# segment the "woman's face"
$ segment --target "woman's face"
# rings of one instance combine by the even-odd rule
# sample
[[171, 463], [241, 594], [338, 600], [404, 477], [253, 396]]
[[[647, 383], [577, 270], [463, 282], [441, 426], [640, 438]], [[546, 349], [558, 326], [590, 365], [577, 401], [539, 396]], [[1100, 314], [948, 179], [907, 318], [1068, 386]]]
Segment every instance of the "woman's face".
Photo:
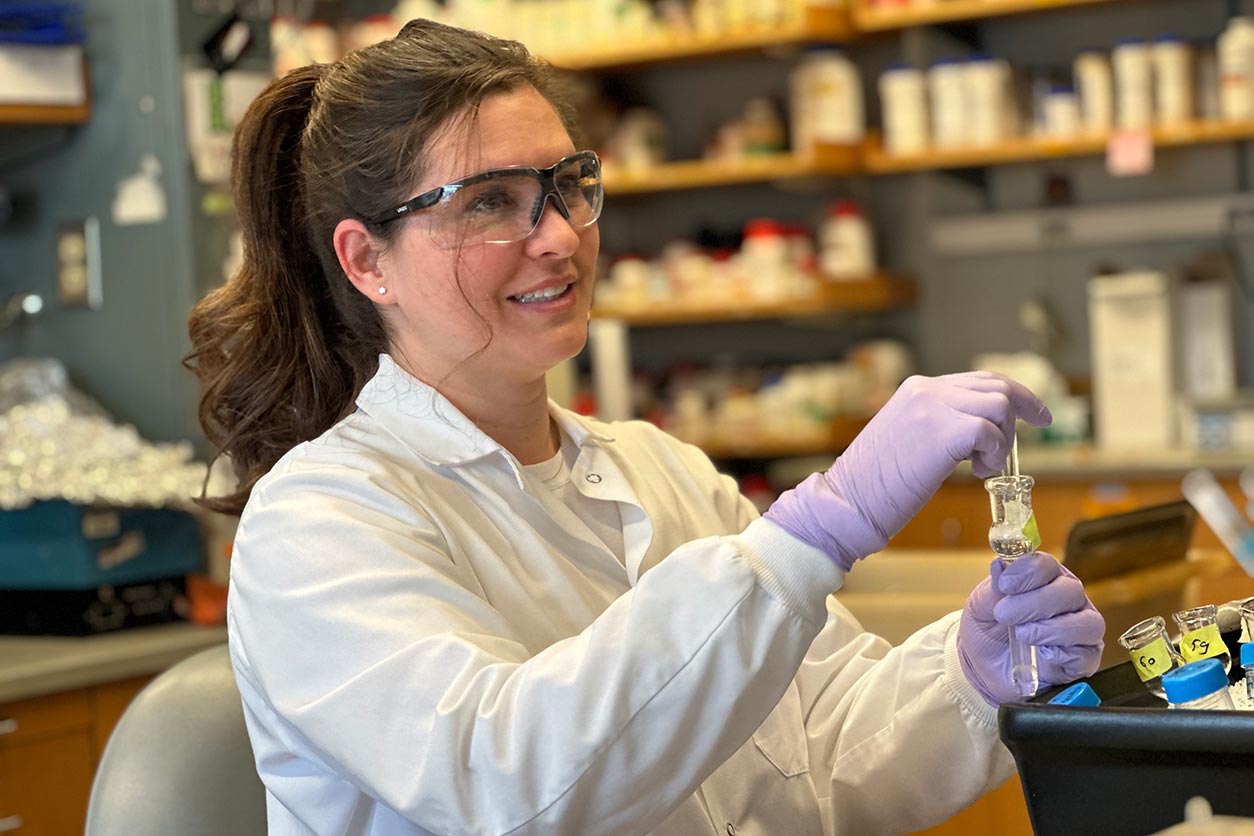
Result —
[[[576, 229], [549, 202], [530, 237], [508, 244], [466, 242], [460, 249], [444, 247], [432, 237], [432, 216], [421, 211], [400, 222], [404, 228], [379, 260], [392, 304], [384, 307], [398, 361], [422, 379], [439, 384], [454, 370], [456, 384], [532, 383], [557, 364], [578, 354], [585, 344], [600, 236], [596, 224]], [[457, 118], [438, 134], [429, 149], [426, 171], [410, 194], [419, 194], [481, 171], [516, 166], [548, 168], [576, 149], [552, 106], [532, 87], [485, 97], [475, 119]], [[564, 288], [560, 295], [549, 298], [551, 291]]]

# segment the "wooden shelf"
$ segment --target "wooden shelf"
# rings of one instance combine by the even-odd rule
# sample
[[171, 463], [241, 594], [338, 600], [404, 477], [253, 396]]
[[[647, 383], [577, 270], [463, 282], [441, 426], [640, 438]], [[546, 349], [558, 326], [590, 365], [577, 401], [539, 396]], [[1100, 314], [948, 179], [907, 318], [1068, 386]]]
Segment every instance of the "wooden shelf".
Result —
[[90, 105], [86, 103], [81, 105], [65, 106], [27, 105], [6, 104], [0, 105], [0, 124], [9, 125], [57, 125], [80, 124], [87, 122], [90, 116]]
[[[915, 171], [969, 168], [1060, 158], [1101, 155], [1106, 152], [1108, 140], [1107, 136], [1092, 136], [1063, 141], [1028, 138], [1013, 139], [991, 146], [929, 151], [917, 154], [901, 155], [887, 153], [877, 141], [870, 142], [864, 150], [863, 161], [867, 172], [871, 174], [890, 174]], [[1179, 147], [1203, 144], [1254, 139], [1254, 121], [1248, 122], [1230, 122], [1192, 123], [1170, 128], [1155, 128], [1152, 133], [1154, 145], [1158, 147]]]
[[598, 71], [756, 51], [776, 47], [818, 42], [845, 42], [853, 39], [855, 32], [848, 10], [825, 7], [807, 7], [805, 18], [788, 27], [754, 29], [711, 37], [687, 36], [620, 46], [616, 48], [564, 53], [548, 56], [551, 63], [560, 68], [577, 71]]
[[994, 17], [1116, 2], [1116, 0], [934, 0], [899, 6], [872, 6], [868, 0], [854, 0], [853, 19], [856, 30], [862, 32], [883, 31], [957, 21]]
[[836, 453], [846, 448], [866, 425], [869, 419], [842, 417], [834, 420], [825, 432], [803, 437], [782, 437], [764, 436], [735, 439], [718, 438], [704, 441], [699, 445], [712, 459], [767, 459]]
[[813, 295], [771, 302], [746, 302], [734, 301], [718, 305], [653, 304], [649, 306], [625, 307], [595, 306], [591, 314], [595, 318], [620, 320], [630, 326], [659, 326], [809, 317], [837, 313], [864, 313], [893, 310], [909, 306], [916, 300], [916, 286], [911, 280], [880, 275], [872, 279], [822, 282]]
[[861, 146], [821, 146], [811, 155], [781, 153], [757, 155], [733, 161], [711, 160], [690, 160], [663, 163], [652, 168], [630, 171], [611, 166], [606, 167], [604, 176], [606, 193], [610, 195], [638, 194], [812, 177], [848, 175], [860, 171], [863, 150]]

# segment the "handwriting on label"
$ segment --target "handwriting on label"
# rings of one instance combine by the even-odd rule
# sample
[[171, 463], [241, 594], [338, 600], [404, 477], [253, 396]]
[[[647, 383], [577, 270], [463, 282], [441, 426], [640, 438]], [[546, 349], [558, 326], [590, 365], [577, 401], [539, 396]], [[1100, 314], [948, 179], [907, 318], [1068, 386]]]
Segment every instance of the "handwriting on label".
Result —
[[1147, 681], [1172, 670], [1173, 661], [1165, 639], [1160, 637], [1144, 647], [1131, 651], [1130, 655], [1135, 669], [1141, 681]]
[[1180, 643], [1180, 653], [1186, 662], [1191, 662], [1222, 655], [1227, 652], [1227, 648], [1221, 636], [1217, 625], [1213, 624], [1183, 634]]

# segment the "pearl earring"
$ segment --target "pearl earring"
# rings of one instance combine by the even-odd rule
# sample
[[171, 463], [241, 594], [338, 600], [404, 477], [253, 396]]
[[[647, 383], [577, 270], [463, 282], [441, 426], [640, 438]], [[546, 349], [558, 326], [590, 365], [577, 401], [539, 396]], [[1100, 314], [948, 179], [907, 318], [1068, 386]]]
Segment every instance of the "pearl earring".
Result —
[[378, 289], [378, 295], [385, 295], [388, 291], [387, 286], [380, 286]]

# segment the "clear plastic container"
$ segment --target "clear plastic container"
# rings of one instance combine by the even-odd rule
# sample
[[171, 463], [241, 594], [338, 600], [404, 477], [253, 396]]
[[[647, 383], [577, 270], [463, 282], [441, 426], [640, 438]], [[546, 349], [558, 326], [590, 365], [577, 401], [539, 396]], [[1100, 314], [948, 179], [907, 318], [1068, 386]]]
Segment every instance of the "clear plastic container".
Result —
[[1244, 631], [1244, 640], [1248, 642], [1254, 642], [1254, 598], [1248, 598], [1241, 602], [1240, 607], [1241, 618]]
[[1167, 699], [1162, 683], [1163, 675], [1186, 664], [1168, 638], [1165, 621], [1161, 616], [1152, 616], [1130, 627], [1118, 639], [1119, 643], [1128, 650], [1134, 669], [1144, 685], [1160, 698]]
[[1254, 642], [1246, 642], [1241, 644], [1240, 655], [1240, 659], [1241, 665], [1244, 670], [1244, 679], [1247, 703], [1254, 705]]
[[1231, 654], [1221, 636], [1217, 622], [1217, 605], [1205, 605], [1173, 613], [1173, 618], [1179, 626], [1181, 633], [1179, 644], [1179, 651], [1186, 664], [1209, 658], [1216, 658], [1221, 662], [1226, 672], [1231, 670], [1232, 662]]
[[1208, 658], [1187, 664], [1163, 676], [1163, 683], [1170, 708], [1224, 710], [1236, 710], [1229, 692], [1227, 674], [1223, 664], [1216, 658]]

